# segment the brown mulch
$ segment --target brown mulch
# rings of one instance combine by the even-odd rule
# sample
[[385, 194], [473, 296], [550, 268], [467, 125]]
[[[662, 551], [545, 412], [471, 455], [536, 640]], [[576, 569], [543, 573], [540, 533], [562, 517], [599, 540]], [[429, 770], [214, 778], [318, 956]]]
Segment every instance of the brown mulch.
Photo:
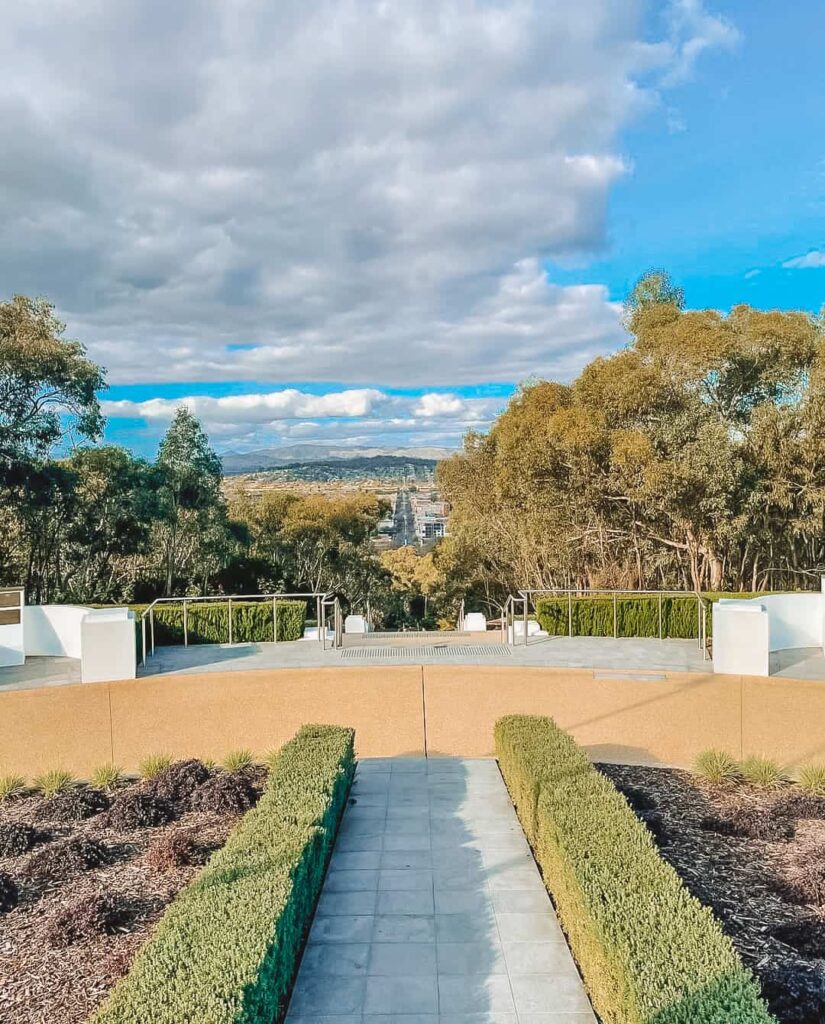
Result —
[[[172, 785], [167, 788], [172, 820], [157, 821], [157, 816], [148, 815], [153, 824], [135, 825], [133, 815], [111, 813], [120, 800], [128, 807], [134, 803], [131, 795], [152, 790], [148, 783], [128, 782], [114, 798], [111, 811], [99, 800], [100, 811], [78, 821], [64, 821], [67, 801], [57, 802], [57, 820], [49, 816], [49, 804], [42, 797], [30, 796], [0, 804], [0, 824], [20, 823], [37, 829], [37, 844], [26, 852], [0, 857], [0, 875], [11, 878], [19, 891], [17, 907], [0, 915], [0, 1024], [82, 1024], [102, 1001], [116, 980], [127, 972], [136, 953], [170, 901], [193, 878], [212, 851], [223, 845], [239, 816], [220, 809], [192, 810], [193, 795], [214, 776], [189, 766], [177, 793]], [[103, 849], [106, 858], [89, 868], [83, 856], [64, 856], [61, 849], [72, 851]], [[158, 846], [174, 851], [180, 846], [179, 833], [187, 838], [192, 855], [157, 857]], [[58, 864], [54, 873], [37, 869], [44, 859]], [[256, 784], [249, 799], [254, 803], [262, 787]], [[72, 803], [86, 808], [88, 800]]]
[[797, 787], [786, 786], [776, 791], [763, 791], [744, 786], [722, 788], [703, 785], [688, 772], [671, 769], [601, 764], [596, 766], [614, 782], [650, 829], [663, 857], [672, 865], [694, 896], [712, 909], [744, 961], [760, 982], [769, 1007], [782, 1024], [821, 1024], [825, 1019], [825, 799], [805, 796]]

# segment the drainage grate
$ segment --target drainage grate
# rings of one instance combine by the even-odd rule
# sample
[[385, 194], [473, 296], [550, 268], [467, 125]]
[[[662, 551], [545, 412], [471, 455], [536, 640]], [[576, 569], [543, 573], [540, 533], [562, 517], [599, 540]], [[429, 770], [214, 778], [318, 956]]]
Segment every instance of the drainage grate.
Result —
[[656, 682], [667, 681], [667, 675], [665, 672], [622, 670], [593, 670], [593, 679], [602, 680]]
[[509, 657], [511, 653], [510, 648], [504, 644], [466, 644], [422, 645], [408, 648], [395, 646], [352, 647], [341, 650], [342, 658], [347, 660], [394, 661], [419, 661], [423, 658], [431, 658], [435, 660], [467, 659], [480, 660], [502, 656]]

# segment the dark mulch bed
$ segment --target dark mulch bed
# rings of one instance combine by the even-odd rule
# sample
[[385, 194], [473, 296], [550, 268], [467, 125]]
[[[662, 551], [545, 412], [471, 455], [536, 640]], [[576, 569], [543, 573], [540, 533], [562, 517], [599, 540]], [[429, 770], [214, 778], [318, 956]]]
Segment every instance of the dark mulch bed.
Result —
[[782, 1024], [822, 1024], [825, 1020], [825, 799], [804, 796], [795, 786], [768, 793], [745, 786], [726, 788], [707, 787], [685, 771], [601, 764], [597, 767], [615, 783], [651, 831], [663, 857], [674, 867], [690, 891], [714, 912], [742, 958], [758, 978], [770, 1008]]
[[0, 1024], [82, 1024], [120, 976], [127, 972], [137, 951], [170, 901], [191, 880], [213, 851], [223, 845], [241, 810], [257, 801], [264, 781], [258, 774], [238, 779], [192, 761], [173, 766], [159, 780], [127, 783], [110, 798], [90, 790], [51, 800], [30, 796], [0, 804], [0, 888], [7, 898], [0, 901]]

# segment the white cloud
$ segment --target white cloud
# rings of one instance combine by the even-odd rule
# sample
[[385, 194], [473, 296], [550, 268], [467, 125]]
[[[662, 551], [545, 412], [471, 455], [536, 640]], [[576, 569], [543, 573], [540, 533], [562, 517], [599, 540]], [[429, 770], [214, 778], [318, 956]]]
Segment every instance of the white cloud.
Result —
[[825, 251], [817, 250], [812, 250], [805, 254], [795, 257], [783, 262], [782, 266], [786, 268], [797, 269], [809, 269], [825, 267]]
[[662, 82], [666, 87], [681, 83], [690, 77], [700, 56], [710, 50], [731, 50], [741, 42], [741, 35], [737, 28], [726, 18], [707, 9], [701, 0], [671, 0], [666, 16], [669, 29], [668, 43], [671, 54]]
[[659, 45], [642, 43], [642, 0], [410, 0], [395, 6], [379, 0], [262, 3], [257, 0], [123, 0], [48, 0], [8, 7], [0, 37], [0, 121], [5, 145], [0, 170], [0, 272], [6, 289], [49, 295], [115, 382], [254, 380], [263, 382], [334, 381], [354, 385], [448, 385], [568, 372], [623, 340], [619, 318], [604, 289], [560, 287], [544, 281], [543, 260], [587, 256], [605, 245], [605, 208], [610, 187], [628, 168], [617, 148], [618, 133], [651, 98], [640, 76], [683, 75], [705, 48], [730, 45], [731, 27], [691, 0], [674, 1], [669, 38]]

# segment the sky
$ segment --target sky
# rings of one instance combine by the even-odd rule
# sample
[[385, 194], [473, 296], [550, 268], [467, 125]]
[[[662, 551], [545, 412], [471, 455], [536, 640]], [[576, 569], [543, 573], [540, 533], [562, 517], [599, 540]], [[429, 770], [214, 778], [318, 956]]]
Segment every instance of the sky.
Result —
[[106, 438], [150, 457], [178, 404], [187, 404], [199, 417], [221, 453], [312, 442], [349, 446], [458, 446], [465, 431], [485, 429], [521, 380], [536, 376], [569, 381], [591, 359], [626, 345], [620, 303], [641, 272], [663, 266], [685, 289], [688, 306], [727, 309], [737, 303], [819, 311], [825, 302], [825, 136], [821, 131], [825, 76], [821, 54], [825, 9], [817, 0], [489, 0], [278, 0], [44, 0], [8, 7], [0, 31], [0, 299], [19, 292], [51, 299], [68, 329], [107, 370]]

